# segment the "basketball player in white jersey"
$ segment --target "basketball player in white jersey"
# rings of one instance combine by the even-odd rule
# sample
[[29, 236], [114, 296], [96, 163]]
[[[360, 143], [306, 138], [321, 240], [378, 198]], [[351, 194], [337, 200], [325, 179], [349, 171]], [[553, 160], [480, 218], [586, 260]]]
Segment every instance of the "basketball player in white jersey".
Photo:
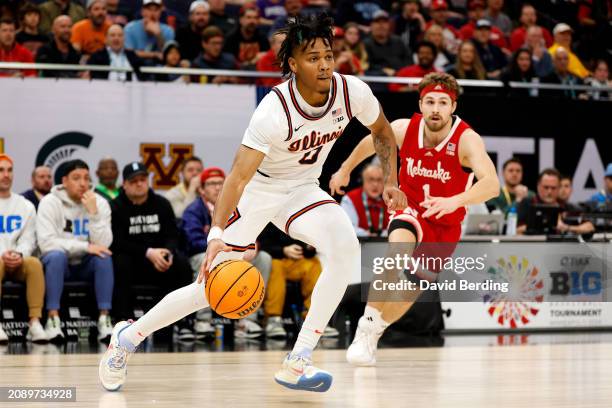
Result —
[[324, 392], [331, 386], [332, 375], [312, 365], [312, 352], [345, 291], [351, 272], [360, 266], [360, 246], [348, 217], [331, 196], [319, 188], [318, 181], [323, 164], [333, 145], [353, 116], [370, 129], [385, 175], [384, 198], [390, 209], [398, 210], [406, 207], [406, 196], [398, 189], [395, 139], [391, 128], [370, 88], [356, 77], [335, 75], [332, 47], [331, 19], [324, 15], [303, 20], [292, 21], [285, 29], [286, 37], [279, 54], [284, 75], [292, 77], [275, 88], [261, 101], [253, 116], [236, 155], [232, 169], [225, 182], [214, 212], [205, 261], [196, 282], [171, 293], [136, 322], [120, 322], [115, 326], [109, 347], [99, 365], [99, 378], [106, 390], [118, 390], [125, 381], [128, 357], [149, 334], [209, 305], [205, 296], [204, 281], [210, 270], [219, 263], [228, 259], [240, 259], [246, 250], [253, 247], [258, 234], [270, 222], [294, 238], [314, 246], [322, 262], [323, 270], [312, 295], [311, 305], [293, 349], [285, 359], [275, 378], [278, 383], [291, 389]]

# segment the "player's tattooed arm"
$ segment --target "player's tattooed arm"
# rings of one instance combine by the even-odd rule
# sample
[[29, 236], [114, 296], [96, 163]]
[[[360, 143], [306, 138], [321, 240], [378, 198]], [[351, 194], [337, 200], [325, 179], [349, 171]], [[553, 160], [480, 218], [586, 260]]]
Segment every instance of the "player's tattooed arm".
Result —
[[378, 118], [372, 125], [368, 126], [371, 132], [374, 148], [380, 160], [384, 175], [385, 185], [390, 186], [397, 186], [397, 151], [395, 135], [391, 126], [387, 120], [381, 108]]

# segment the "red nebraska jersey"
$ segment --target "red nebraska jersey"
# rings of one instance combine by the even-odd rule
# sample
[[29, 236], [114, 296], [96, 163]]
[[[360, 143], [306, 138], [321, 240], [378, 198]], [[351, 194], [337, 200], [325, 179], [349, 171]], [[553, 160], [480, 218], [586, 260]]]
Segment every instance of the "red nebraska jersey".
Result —
[[[450, 197], [466, 191], [471, 185], [473, 177], [473, 172], [464, 170], [459, 160], [459, 144], [462, 134], [471, 127], [457, 116], [453, 116], [453, 125], [447, 137], [437, 147], [429, 148], [424, 148], [424, 134], [425, 122], [420, 114], [414, 114], [409, 123], [400, 152], [401, 165], [399, 181], [400, 187], [407, 197], [409, 207], [421, 214], [427, 210], [419, 205], [427, 196], [440, 197]], [[433, 223], [447, 225], [456, 225], [461, 223], [466, 213], [465, 206], [436, 220], [434, 216], [427, 219]]]

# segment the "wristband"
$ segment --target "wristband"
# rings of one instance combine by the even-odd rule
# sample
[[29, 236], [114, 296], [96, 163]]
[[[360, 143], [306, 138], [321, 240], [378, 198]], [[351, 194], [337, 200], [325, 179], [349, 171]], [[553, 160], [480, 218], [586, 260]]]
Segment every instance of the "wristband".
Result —
[[207, 239], [207, 243], [214, 239], [221, 239], [223, 232], [221, 228], [217, 226], [213, 226], [208, 233]]

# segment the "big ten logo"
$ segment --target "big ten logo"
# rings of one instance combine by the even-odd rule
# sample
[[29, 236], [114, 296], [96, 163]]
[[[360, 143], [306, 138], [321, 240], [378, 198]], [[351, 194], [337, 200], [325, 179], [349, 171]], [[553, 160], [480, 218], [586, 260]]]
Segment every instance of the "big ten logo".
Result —
[[71, 233], [75, 236], [89, 236], [89, 228], [88, 230], [89, 223], [89, 219], [84, 218], [82, 219], [66, 220], [66, 224], [65, 231]]
[[11, 233], [18, 230], [22, 228], [22, 217], [19, 215], [0, 215], [0, 233]]
[[602, 282], [601, 273], [596, 271], [569, 271], [557, 271], [553, 272], [550, 272], [551, 282], [551, 286], [550, 295], [567, 295], [571, 296], [586, 295], [598, 295], [602, 293]]
[[[173, 187], [179, 183], [179, 174], [182, 163], [193, 155], [193, 144], [169, 144], [169, 159], [165, 160], [166, 154], [166, 145], [158, 143], [144, 143], [140, 145], [140, 155], [144, 164], [149, 172], [153, 173], [153, 181], [152, 188], [165, 190]], [[167, 165], [163, 162], [166, 161]]]

